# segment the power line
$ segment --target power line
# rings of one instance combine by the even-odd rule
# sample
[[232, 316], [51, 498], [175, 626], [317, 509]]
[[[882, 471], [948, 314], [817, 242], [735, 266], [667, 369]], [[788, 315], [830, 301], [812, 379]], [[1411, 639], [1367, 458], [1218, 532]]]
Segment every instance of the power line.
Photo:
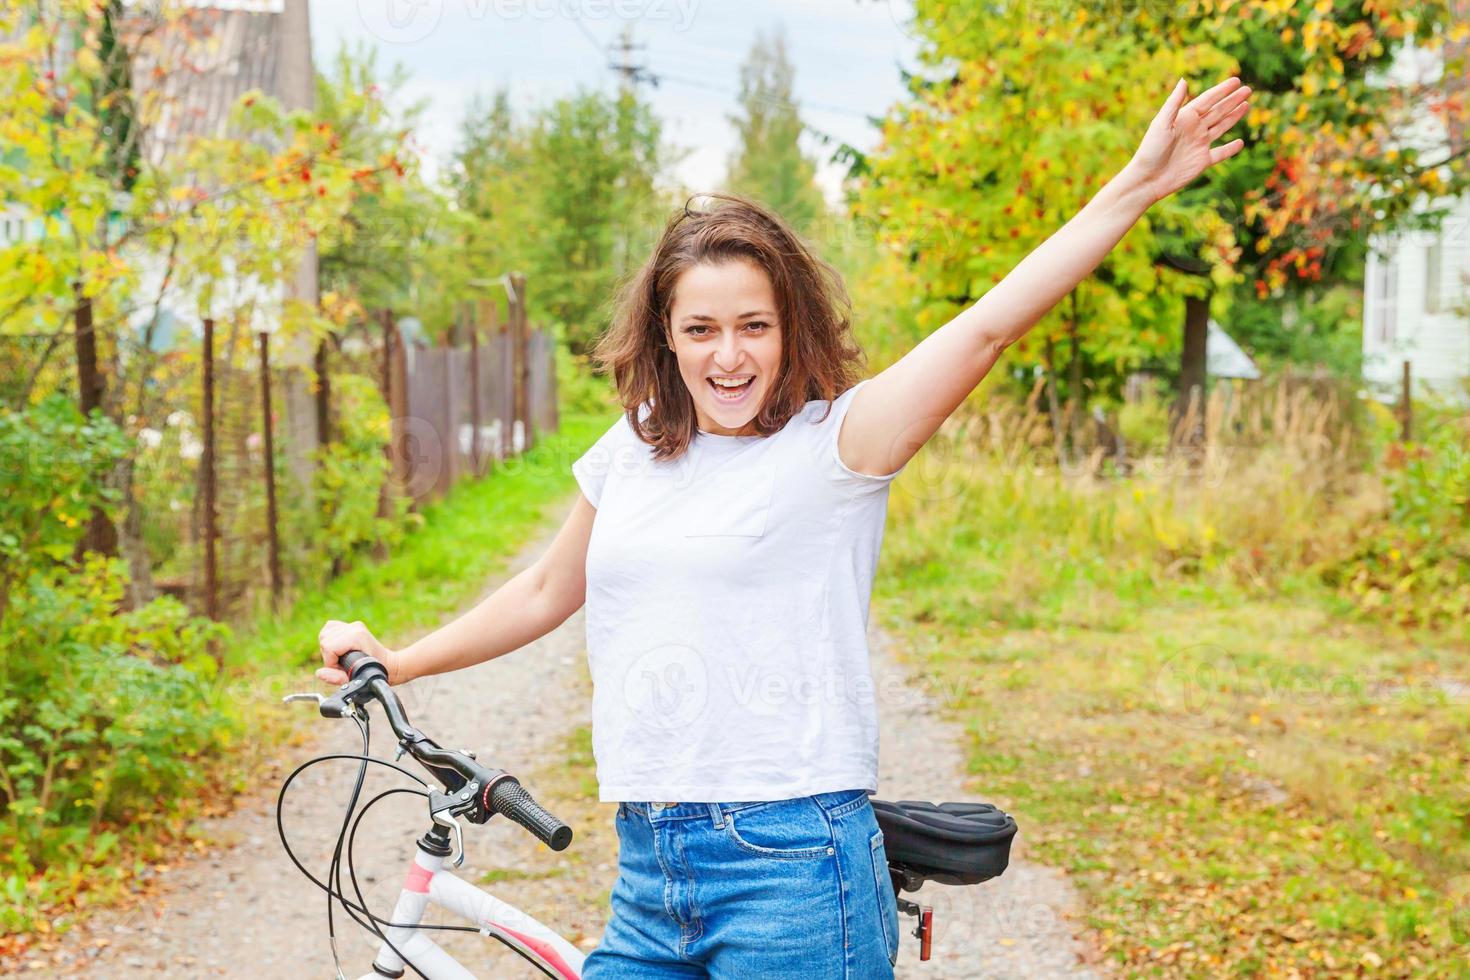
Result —
[[576, 7], [571, 7], [571, 19], [581, 33], [594, 48], [600, 56], [606, 57], [608, 54], [607, 48], [595, 37], [582, 21]]
[[[809, 108], [817, 111], [843, 115], [868, 120], [879, 118], [881, 114], [821, 102], [799, 99], [793, 101], [798, 110]], [[728, 87], [682, 76], [655, 69], [653, 74], [656, 81], [668, 81], [716, 92], [740, 99], [740, 93]], [[764, 101], [772, 105], [787, 105], [792, 103], [770, 99]]]

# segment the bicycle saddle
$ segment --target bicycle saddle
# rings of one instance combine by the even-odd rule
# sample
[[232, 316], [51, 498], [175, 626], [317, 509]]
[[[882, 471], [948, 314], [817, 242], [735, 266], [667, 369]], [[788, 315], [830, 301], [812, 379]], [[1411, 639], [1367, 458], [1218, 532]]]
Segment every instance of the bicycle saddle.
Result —
[[955, 885], [975, 884], [1000, 875], [1007, 868], [1011, 843], [1018, 829], [1013, 818], [990, 803], [935, 803], [916, 801], [892, 802], [874, 799], [870, 801], [884, 836], [884, 846], [895, 880], [904, 890], [915, 891], [926, 880]]

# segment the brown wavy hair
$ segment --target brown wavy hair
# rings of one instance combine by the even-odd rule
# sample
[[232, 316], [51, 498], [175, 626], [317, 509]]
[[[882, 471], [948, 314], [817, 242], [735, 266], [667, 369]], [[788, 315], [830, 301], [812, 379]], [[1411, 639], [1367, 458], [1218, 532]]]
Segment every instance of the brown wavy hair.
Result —
[[[671, 343], [670, 312], [675, 284], [685, 271], [697, 265], [749, 260], [766, 272], [772, 284], [783, 340], [780, 371], [753, 423], [758, 434], [766, 437], [781, 430], [809, 400], [832, 400], [859, 381], [865, 358], [851, 332], [851, 304], [840, 273], [813, 253], [796, 232], [775, 213], [748, 198], [726, 194], [698, 194], [671, 215], [649, 259], [618, 291], [612, 322], [591, 353], [595, 363], [613, 377], [624, 411], [638, 438], [654, 447], [654, 459], [665, 460], [681, 457], [693, 439], [698, 425], [693, 400], [680, 374]], [[651, 402], [648, 418], [639, 420], [639, 405]], [[697, 197], [709, 202], [698, 209], [690, 208]]]

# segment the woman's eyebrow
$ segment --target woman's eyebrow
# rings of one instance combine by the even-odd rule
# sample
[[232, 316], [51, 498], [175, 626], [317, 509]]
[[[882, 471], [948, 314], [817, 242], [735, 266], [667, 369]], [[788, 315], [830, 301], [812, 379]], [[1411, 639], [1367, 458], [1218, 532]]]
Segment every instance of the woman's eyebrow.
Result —
[[[703, 314], [688, 314], [681, 318], [681, 322], [686, 322], [691, 320], [695, 320], [709, 322], [717, 322], [717, 318], [711, 315]], [[764, 310], [757, 310], [740, 314], [736, 319], [743, 319], [754, 316], [766, 316], [771, 317], [775, 315], [770, 311]]]

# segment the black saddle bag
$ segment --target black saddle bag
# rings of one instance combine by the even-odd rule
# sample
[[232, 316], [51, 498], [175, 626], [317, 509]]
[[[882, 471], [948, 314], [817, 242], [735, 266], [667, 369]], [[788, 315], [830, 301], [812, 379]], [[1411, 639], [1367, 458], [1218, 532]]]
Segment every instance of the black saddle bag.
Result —
[[984, 803], [933, 803], [917, 801], [892, 802], [874, 799], [870, 800], [884, 837], [884, 847], [896, 884], [909, 891], [915, 890], [926, 880], [955, 885], [975, 884], [1000, 875], [1008, 865], [1011, 843], [1019, 828], [1013, 818], [993, 805]]

